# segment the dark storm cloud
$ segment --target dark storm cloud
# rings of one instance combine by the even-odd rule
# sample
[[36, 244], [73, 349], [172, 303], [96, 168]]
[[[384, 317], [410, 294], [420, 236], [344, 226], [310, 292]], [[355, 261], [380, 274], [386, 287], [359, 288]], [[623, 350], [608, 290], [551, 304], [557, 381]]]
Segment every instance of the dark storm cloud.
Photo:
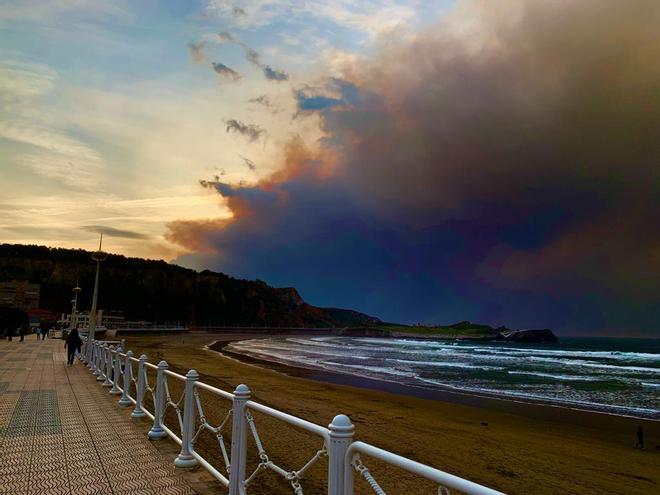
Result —
[[261, 95], [250, 99], [246, 102], [253, 104], [258, 105], [263, 108], [274, 114], [281, 112], [282, 108], [277, 105], [266, 95]]
[[294, 96], [297, 106], [297, 113], [316, 112], [324, 112], [339, 107], [351, 107], [362, 106], [364, 111], [375, 102], [379, 102], [378, 96], [360, 89], [350, 82], [337, 78], [332, 78], [325, 83], [322, 88], [308, 86], [298, 90], [294, 91]]
[[282, 70], [274, 69], [267, 65], [263, 65], [262, 68], [264, 76], [269, 80], [278, 81], [285, 81], [289, 79], [289, 74]]
[[212, 65], [214, 71], [221, 77], [225, 79], [229, 79], [235, 81], [241, 78], [241, 76], [238, 72], [223, 64], [217, 62], [213, 62]]
[[202, 41], [197, 43], [189, 43], [188, 47], [191, 57], [194, 62], [201, 63], [207, 61], [206, 52], [205, 54], [206, 42]]
[[236, 132], [245, 136], [251, 141], [255, 141], [265, 134], [265, 130], [258, 126], [253, 124], [246, 124], [238, 120], [234, 119], [230, 119], [226, 121], [226, 132]]
[[246, 60], [255, 65], [258, 67], [261, 67], [260, 57], [259, 53], [252, 49], [246, 46], [245, 49], [245, 54]]
[[253, 161], [248, 158], [241, 155], [239, 155], [240, 157], [243, 161], [244, 165], [248, 167], [250, 171], [255, 171], [257, 170], [257, 166], [256, 165]]
[[657, 333], [660, 316], [660, 173], [660, 98], [660, 3], [653, 1], [628, 2], [587, 0], [580, 2], [477, 2], [461, 6], [431, 31], [413, 37], [384, 39], [381, 54], [346, 68], [344, 77], [295, 93], [299, 112], [318, 114], [325, 136], [319, 149], [308, 149], [296, 140], [285, 150], [280, 171], [252, 187], [213, 184], [235, 216], [212, 226], [181, 222], [171, 228], [170, 239], [191, 247], [191, 238], [219, 252], [215, 267], [240, 276], [263, 278], [277, 285], [295, 285], [313, 303], [354, 307], [391, 320], [447, 322], [466, 318], [513, 326], [551, 326], [563, 331]]
[[260, 95], [260, 96], [253, 98], [249, 99], [248, 102], [251, 103], [256, 103], [263, 106], [267, 108], [271, 108], [272, 107], [272, 103], [267, 95]]
[[99, 225], [90, 225], [81, 227], [81, 229], [88, 232], [97, 233], [102, 233], [107, 236], [131, 239], [152, 239], [152, 236], [133, 231], [120, 229]]
[[294, 95], [299, 113], [308, 111], [313, 112], [322, 111], [346, 104], [342, 99], [335, 98], [322, 95], [310, 95], [302, 91], [295, 91]]
[[233, 43], [241, 47], [244, 52], [246, 60], [256, 67], [261, 70], [266, 79], [279, 82], [288, 80], [289, 76], [286, 71], [279, 69], [275, 69], [261, 61], [260, 54], [248, 45], [228, 32], [221, 32], [217, 35], [221, 43]]
[[219, 33], [218, 32], [218, 37], [221, 42], [226, 43], [232, 43], [236, 42], [236, 41], [233, 35], [228, 32], [224, 31]]

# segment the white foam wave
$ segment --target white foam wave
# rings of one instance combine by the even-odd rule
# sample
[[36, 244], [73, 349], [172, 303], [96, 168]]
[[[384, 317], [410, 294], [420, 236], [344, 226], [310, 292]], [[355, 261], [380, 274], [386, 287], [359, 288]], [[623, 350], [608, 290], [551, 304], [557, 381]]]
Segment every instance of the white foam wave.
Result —
[[415, 377], [418, 375], [415, 373], [410, 371], [398, 370], [393, 368], [385, 367], [372, 366], [354, 365], [329, 361], [327, 361], [322, 364], [328, 365], [365, 371], [375, 372], [373, 373], [410, 377]]
[[515, 354], [545, 356], [557, 356], [571, 358], [604, 359], [624, 361], [660, 362], [660, 354], [633, 352], [607, 351], [558, 350], [548, 349], [521, 348], [511, 347], [493, 347], [480, 346], [471, 348], [479, 352], [495, 354]]
[[526, 371], [508, 371], [507, 374], [517, 375], [521, 375], [536, 376], [555, 380], [576, 381], [600, 381], [607, 380], [607, 377], [589, 376], [567, 375], [556, 374], [550, 373], [536, 372]]
[[393, 361], [400, 363], [411, 364], [413, 365], [432, 366], [450, 368], [470, 369], [487, 370], [504, 370], [504, 368], [500, 367], [484, 365], [479, 365], [464, 363], [441, 361], [421, 361], [401, 359], [390, 359]]
[[570, 406], [589, 409], [594, 409], [611, 412], [618, 414], [631, 415], [637, 416], [642, 415], [649, 417], [660, 417], [660, 410], [650, 408], [627, 406], [622, 406], [614, 404], [606, 404], [592, 401], [567, 399], [551, 395], [538, 394], [506, 389], [496, 389], [484, 387], [474, 387], [449, 384], [445, 382], [426, 378], [418, 377], [419, 381], [455, 390], [490, 395], [535, 400], [540, 400]]

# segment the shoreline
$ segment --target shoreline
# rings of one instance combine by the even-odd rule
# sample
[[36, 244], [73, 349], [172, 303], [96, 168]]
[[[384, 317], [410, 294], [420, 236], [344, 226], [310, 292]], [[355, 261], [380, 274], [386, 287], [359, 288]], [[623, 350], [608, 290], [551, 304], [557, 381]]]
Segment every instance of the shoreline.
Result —
[[[233, 342], [272, 337], [268, 335], [257, 334], [255, 335], [229, 335], [214, 339], [205, 349], [240, 363], [276, 372], [285, 376], [305, 379], [320, 383], [339, 385], [421, 399], [474, 407], [521, 415], [530, 418], [555, 421], [563, 421], [584, 426], [595, 426], [599, 424], [606, 424], [611, 428], [611, 421], [620, 419], [628, 429], [628, 422], [633, 421], [643, 424], [650, 428], [660, 427], [660, 418], [642, 417], [583, 407], [577, 407], [540, 400], [521, 398], [503, 397], [466, 391], [449, 389], [443, 390], [418, 386], [342, 372], [294, 365], [276, 360], [270, 361], [246, 354], [225, 349]], [[285, 336], [302, 337], [306, 335], [293, 333]]]

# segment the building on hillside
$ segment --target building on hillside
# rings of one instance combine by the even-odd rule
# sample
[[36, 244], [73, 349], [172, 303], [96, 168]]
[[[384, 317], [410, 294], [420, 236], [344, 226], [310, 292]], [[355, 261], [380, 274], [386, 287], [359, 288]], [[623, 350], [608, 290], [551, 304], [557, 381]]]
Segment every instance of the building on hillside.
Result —
[[10, 282], [0, 282], [0, 305], [7, 305], [16, 307], [24, 311], [38, 309], [40, 300], [40, 284], [32, 283], [20, 280], [13, 280]]

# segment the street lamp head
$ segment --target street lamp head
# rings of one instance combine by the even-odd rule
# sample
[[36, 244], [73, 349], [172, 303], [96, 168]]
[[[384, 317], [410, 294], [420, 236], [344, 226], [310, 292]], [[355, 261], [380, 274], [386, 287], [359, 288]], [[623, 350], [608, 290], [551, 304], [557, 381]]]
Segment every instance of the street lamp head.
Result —
[[92, 252], [91, 258], [96, 261], [99, 262], [105, 261], [106, 257], [107, 259], [107, 254], [100, 250], [93, 253]]
[[77, 294], [81, 292], [83, 290], [79, 287], [77, 286], [73, 288], [72, 291], [73, 292]]
[[107, 257], [106, 253], [102, 251], [102, 240], [103, 234], [101, 233], [100, 237], [99, 248], [96, 252], [92, 253], [91, 258], [96, 261], [100, 262], [104, 261]]

